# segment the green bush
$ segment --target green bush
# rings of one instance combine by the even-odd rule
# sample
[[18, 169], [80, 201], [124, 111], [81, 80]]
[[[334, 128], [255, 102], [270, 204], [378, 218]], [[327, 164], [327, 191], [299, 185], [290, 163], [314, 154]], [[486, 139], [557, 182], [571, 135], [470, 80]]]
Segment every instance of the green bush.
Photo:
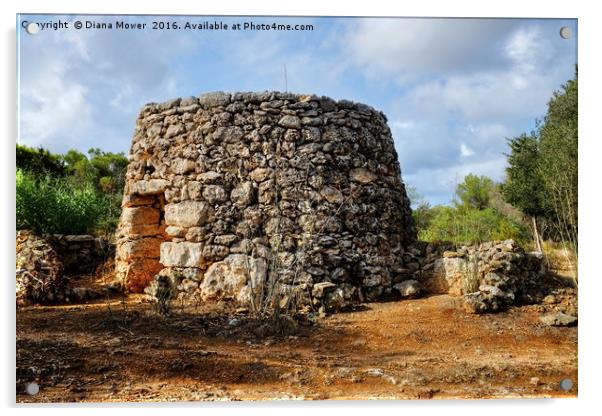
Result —
[[430, 220], [425, 228], [419, 229], [419, 239], [426, 241], [448, 241], [458, 244], [477, 244], [485, 241], [496, 240], [513, 239], [522, 244], [530, 241], [529, 233], [523, 225], [508, 218], [492, 208], [488, 208], [480, 210], [476, 209], [461, 207], [437, 206], [430, 209]]
[[32, 229], [39, 233], [81, 234], [91, 232], [97, 228], [109, 225], [112, 220], [111, 216], [115, 215], [111, 208], [112, 202], [108, 197], [99, 193], [92, 184], [88, 184], [78, 187], [71, 185], [66, 178], [55, 177], [48, 174], [41, 176], [18, 169], [16, 175], [16, 223], [17, 229]]

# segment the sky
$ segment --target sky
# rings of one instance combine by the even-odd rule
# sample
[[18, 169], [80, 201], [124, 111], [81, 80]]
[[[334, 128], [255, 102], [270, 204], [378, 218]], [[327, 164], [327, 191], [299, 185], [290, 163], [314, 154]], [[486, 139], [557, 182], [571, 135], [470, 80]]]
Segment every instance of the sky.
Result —
[[[177, 97], [197, 96], [207, 91], [254, 91], [275, 90], [320, 95], [366, 103], [386, 114], [394, 138], [404, 181], [432, 204], [450, 203], [456, 186], [468, 172], [488, 176], [497, 181], [504, 179], [508, 138], [533, 130], [537, 119], [543, 119], [551, 94], [574, 76], [577, 59], [577, 22], [573, 19], [507, 19], [239, 17], [19, 15], [17, 19], [18, 86], [18, 143], [62, 153], [72, 148], [85, 152], [91, 148], [128, 153], [138, 111], [147, 102], [160, 102]], [[74, 21], [146, 23], [146, 30], [74, 29]], [[231, 30], [233, 23], [313, 25], [313, 31]], [[230, 30], [152, 29], [153, 21], [179, 25], [218, 22], [230, 25]], [[69, 28], [54, 30], [50, 24], [32, 36], [22, 28], [22, 21], [43, 23], [69, 22]], [[572, 36], [565, 40], [558, 34], [562, 26], [570, 27]]]

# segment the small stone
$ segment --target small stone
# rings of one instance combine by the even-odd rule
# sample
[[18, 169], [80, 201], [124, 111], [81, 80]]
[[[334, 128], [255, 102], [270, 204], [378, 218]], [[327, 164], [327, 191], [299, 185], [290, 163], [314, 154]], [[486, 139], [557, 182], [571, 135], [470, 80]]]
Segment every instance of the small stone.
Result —
[[539, 318], [542, 323], [549, 326], [562, 326], [564, 327], [569, 326], [576, 325], [578, 320], [576, 316], [568, 315], [562, 312], [558, 312], [542, 316]]
[[287, 128], [298, 129], [301, 127], [301, 122], [299, 118], [299, 117], [294, 116], [290, 115], [285, 115], [279, 120], [278, 124], [283, 127]]
[[321, 196], [325, 199], [330, 203], [334, 204], [339, 205], [344, 202], [344, 198], [342, 192], [332, 187], [326, 186], [320, 192]]
[[543, 303], [548, 304], [554, 304], [558, 302], [556, 297], [553, 295], [548, 295], [543, 299]]
[[207, 108], [209, 107], [224, 106], [228, 105], [231, 101], [231, 95], [220, 91], [214, 92], [205, 93], [200, 96], [198, 100], [199, 104]]
[[402, 298], [414, 298], [420, 295], [422, 288], [420, 283], [416, 280], [407, 280], [393, 286], [393, 288], [397, 290], [400, 294]]
[[173, 173], [180, 174], [184, 174], [195, 170], [196, 164], [194, 161], [188, 159], [178, 158], [171, 162], [171, 169]]
[[376, 180], [377, 176], [373, 173], [367, 169], [363, 168], [358, 168], [350, 170], [350, 177], [355, 181], [363, 184], [367, 184], [372, 182]]
[[245, 206], [250, 205], [255, 202], [256, 193], [252, 182], [247, 181], [241, 183], [234, 188], [231, 193], [230, 197], [233, 203], [239, 206]]
[[216, 185], [207, 185], [203, 187], [202, 196], [208, 203], [213, 204], [219, 203], [224, 201], [228, 198], [226, 192], [222, 186]]

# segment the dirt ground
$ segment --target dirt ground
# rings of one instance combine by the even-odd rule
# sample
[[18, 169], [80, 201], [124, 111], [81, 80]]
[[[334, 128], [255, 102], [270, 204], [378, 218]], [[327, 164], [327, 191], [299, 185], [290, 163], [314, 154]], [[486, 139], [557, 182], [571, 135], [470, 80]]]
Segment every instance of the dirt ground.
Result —
[[[539, 322], [536, 307], [528, 306], [513, 308], [506, 312], [488, 315], [468, 315], [459, 308], [457, 298], [442, 295], [413, 300], [366, 304], [354, 311], [321, 318], [312, 325], [300, 326], [293, 335], [267, 336], [261, 328], [242, 314], [175, 310], [170, 317], [159, 316], [141, 296], [109, 299], [79, 305], [23, 308], [17, 312], [17, 402], [210, 401], [218, 400], [327, 399], [435, 399], [462, 398], [575, 397], [577, 393], [577, 327], [566, 328], [548, 327]], [[32, 382], [41, 386], [38, 395], [28, 395], [24, 387]], [[560, 389], [560, 380], [570, 378], [574, 385], [568, 392]]]

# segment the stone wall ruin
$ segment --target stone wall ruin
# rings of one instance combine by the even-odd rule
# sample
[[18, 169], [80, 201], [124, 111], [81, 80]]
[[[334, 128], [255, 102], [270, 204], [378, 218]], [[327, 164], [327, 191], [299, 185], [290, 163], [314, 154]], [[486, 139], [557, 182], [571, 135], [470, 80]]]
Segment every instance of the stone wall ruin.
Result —
[[249, 301], [251, 289], [274, 277], [282, 285], [303, 287], [315, 303], [321, 303], [326, 291], [339, 303], [376, 299], [391, 293], [393, 286], [408, 278], [403, 254], [417, 238], [395, 148], [385, 115], [366, 105], [321, 97], [272, 92], [231, 94], [219, 92], [144, 106], [139, 114], [130, 152], [117, 244], [116, 274], [130, 292], [142, 292], [157, 275], [168, 277], [178, 291], [202, 300], [231, 299], [244, 303]]

